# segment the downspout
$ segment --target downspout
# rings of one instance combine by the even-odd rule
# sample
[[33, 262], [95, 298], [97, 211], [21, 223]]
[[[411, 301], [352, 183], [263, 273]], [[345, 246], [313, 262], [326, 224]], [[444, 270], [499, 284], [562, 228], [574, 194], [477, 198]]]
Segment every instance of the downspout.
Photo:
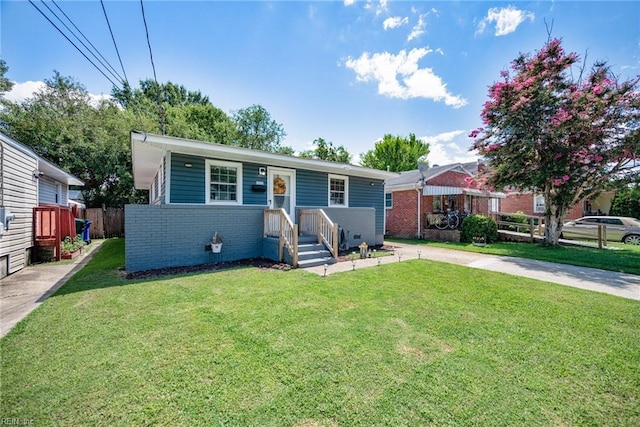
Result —
[[418, 210], [417, 231], [417, 236], [419, 240], [421, 237], [421, 190], [422, 189], [416, 188], [418, 200], [417, 205]]
[[420, 185], [421, 186], [416, 186], [417, 198], [417, 238], [420, 239], [421, 237], [421, 192], [422, 186]]

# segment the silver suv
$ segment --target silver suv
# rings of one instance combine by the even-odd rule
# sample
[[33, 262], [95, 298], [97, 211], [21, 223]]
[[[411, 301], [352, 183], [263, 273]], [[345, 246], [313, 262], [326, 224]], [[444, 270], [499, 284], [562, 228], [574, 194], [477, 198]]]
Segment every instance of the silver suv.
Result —
[[640, 245], [640, 220], [634, 218], [628, 217], [598, 216], [587, 216], [565, 223], [562, 230], [561, 238], [578, 239], [597, 239], [598, 235], [598, 225], [606, 225], [606, 234], [607, 240], [614, 241], [620, 241], [629, 244]]

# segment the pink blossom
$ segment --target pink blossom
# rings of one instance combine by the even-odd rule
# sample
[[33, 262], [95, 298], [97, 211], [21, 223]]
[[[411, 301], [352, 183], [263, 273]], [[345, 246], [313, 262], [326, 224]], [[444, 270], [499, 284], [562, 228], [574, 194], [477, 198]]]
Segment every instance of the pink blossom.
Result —
[[482, 130], [482, 128], [478, 128], [480, 129], [474, 129], [468, 136], [471, 138], [477, 138], [477, 137]]
[[553, 185], [557, 187], [562, 185], [565, 182], [561, 179], [554, 179], [553, 181]]
[[601, 162], [603, 160], [603, 156], [599, 155], [595, 155], [594, 158], [595, 161], [597, 162]]
[[565, 175], [562, 177], [563, 181], [567, 181], [571, 178], [567, 175]]
[[593, 93], [597, 95], [601, 93], [603, 89], [602, 90], [602, 86], [598, 85], [593, 88]]
[[486, 149], [487, 152], [490, 152], [495, 150], [499, 148], [500, 146], [497, 144], [490, 144]]
[[559, 153], [554, 156], [554, 160], [558, 160], [558, 159], [562, 158], [563, 154], [561, 153]]

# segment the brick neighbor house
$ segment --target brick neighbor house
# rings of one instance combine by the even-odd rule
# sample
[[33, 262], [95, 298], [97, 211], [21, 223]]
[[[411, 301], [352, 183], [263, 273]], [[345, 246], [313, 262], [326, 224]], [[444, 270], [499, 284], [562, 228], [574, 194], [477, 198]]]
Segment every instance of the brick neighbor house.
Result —
[[399, 177], [390, 179], [385, 182], [385, 216], [386, 235], [394, 237], [421, 237], [425, 228], [430, 227], [430, 220], [434, 214], [442, 214], [449, 210], [477, 214], [487, 214], [500, 211], [500, 202], [507, 196], [502, 193], [484, 191], [469, 187], [465, 179], [476, 175], [482, 164], [474, 163], [457, 163], [429, 168], [423, 171], [414, 170], [401, 173]]
[[[545, 207], [544, 199], [542, 194], [536, 194], [532, 192], [513, 192], [507, 194], [507, 197], [501, 201], [501, 212], [510, 213], [521, 212], [527, 215], [544, 215]], [[610, 212], [612, 201], [615, 196], [615, 191], [602, 192], [598, 197], [591, 199], [585, 199], [570, 209], [566, 216], [566, 220], [573, 220], [588, 215], [606, 215]]]

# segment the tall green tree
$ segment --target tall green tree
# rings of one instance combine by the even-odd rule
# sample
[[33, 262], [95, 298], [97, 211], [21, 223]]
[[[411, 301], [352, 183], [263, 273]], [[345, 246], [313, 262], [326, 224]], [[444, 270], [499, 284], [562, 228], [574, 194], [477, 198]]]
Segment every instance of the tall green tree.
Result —
[[610, 214], [618, 216], [624, 216], [636, 218], [640, 218], [640, 184], [635, 185], [630, 187], [626, 187], [618, 191], [612, 202]]
[[414, 134], [409, 134], [409, 137], [403, 137], [399, 135], [394, 136], [390, 134], [386, 134], [381, 141], [376, 143], [374, 149], [367, 152], [361, 155], [361, 166], [382, 170], [389, 170], [395, 172], [401, 172], [416, 169], [419, 163], [425, 160], [429, 152], [429, 144], [417, 139]]
[[501, 72], [502, 80], [489, 87], [489, 99], [484, 105], [481, 115], [485, 126], [472, 132], [470, 136], [476, 138], [474, 148], [489, 161], [490, 167], [480, 179], [480, 184], [499, 189], [514, 188], [533, 191], [542, 194], [545, 200], [545, 239], [548, 244], [557, 245], [566, 213], [583, 199], [595, 196], [614, 180], [634, 180], [640, 173], [637, 163], [640, 158], [640, 94], [637, 89], [640, 78], [628, 81], [618, 81], [604, 62], [596, 62], [590, 71], [572, 69], [579, 59], [576, 53], [566, 53], [557, 38], [547, 42], [542, 49], [532, 54], [522, 54], [512, 62], [511, 70]]
[[85, 88], [73, 79], [55, 72], [53, 78], [45, 81], [46, 86], [21, 103], [10, 103], [0, 114], [0, 121], [6, 134], [31, 147], [36, 153], [82, 179], [86, 183], [82, 190], [84, 199], [89, 207], [105, 205], [110, 206], [121, 206], [125, 203], [138, 201], [145, 198], [143, 193], [134, 191], [129, 142], [129, 132], [140, 118], [130, 112], [124, 111], [111, 101], [103, 101], [94, 106]]
[[139, 81], [139, 88], [133, 89], [128, 83], [124, 85], [122, 89], [114, 88], [111, 95], [123, 108], [133, 107], [137, 104], [143, 104], [150, 100], [154, 103], [160, 102], [174, 107], [192, 105], [212, 105], [208, 97], [204, 95], [199, 91], [190, 91], [183, 86], [172, 82], [158, 83], [152, 79], [148, 79]]
[[252, 105], [252, 106], [232, 112], [232, 119], [236, 128], [236, 139], [234, 145], [241, 147], [273, 152], [281, 152], [282, 148], [282, 142], [286, 135], [282, 124], [276, 122], [265, 108], [259, 105]]
[[9, 79], [5, 77], [6, 72], [8, 71], [8, 67], [3, 59], [0, 59], [0, 95], [2, 95], [7, 92], [11, 90], [13, 86], [13, 84]]
[[235, 125], [227, 114], [211, 104], [208, 97], [204, 95], [199, 91], [191, 91], [180, 85], [170, 82], [160, 84], [151, 79], [140, 81], [139, 88], [132, 89], [127, 83], [122, 89], [114, 88], [111, 96], [125, 109], [133, 112], [139, 117], [144, 117], [146, 123], [153, 123], [152, 127], [141, 130], [157, 133], [164, 133], [172, 136], [195, 139], [224, 144], [233, 144], [236, 139]]
[[322, 138], [318, 138], [311, 143], [316, 147], [312, 150], [307, 150], [300, 153], [300, 157], [307, 158], [324, 160], [342, 163], [350, 163], [352, 156], [342, 145], [338, 147], [334, 147], [332, 142], [326, 141]]

